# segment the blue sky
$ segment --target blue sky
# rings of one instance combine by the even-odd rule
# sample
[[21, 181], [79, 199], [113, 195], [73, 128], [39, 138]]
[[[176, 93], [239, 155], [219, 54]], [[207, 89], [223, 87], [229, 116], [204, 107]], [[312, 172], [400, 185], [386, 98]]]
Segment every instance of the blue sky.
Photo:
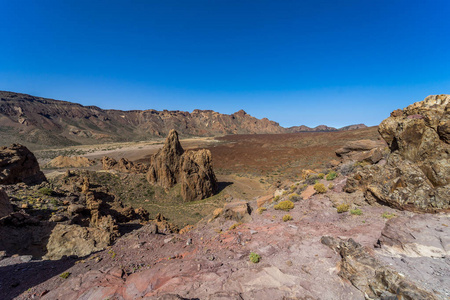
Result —
[[258, 118], [267, 117], [285, 126], [325, 124], [338, 127], [354, 123], [379, 124], [393, 109], [402, 108], [431, 94], [450, 93], [450, 1], [367, 1], [363, 0], [321, 1], [207, 0], [165, 1], [90, 1], [0, 0], [0, 89], [98, 106], [102, 108], [176, 110], [210, 109], [223, 113], [232, 113], [241, 109]]

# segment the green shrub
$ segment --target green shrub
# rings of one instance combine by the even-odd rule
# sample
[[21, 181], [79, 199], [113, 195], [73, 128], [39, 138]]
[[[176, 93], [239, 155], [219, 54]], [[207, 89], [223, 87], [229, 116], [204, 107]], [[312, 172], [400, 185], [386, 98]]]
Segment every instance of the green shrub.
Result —
[[287, 214], [283, 216], [282, 220], [285, 222], [289, 221], [293, 219], [291, 215]]
[[332, 183], [331, 182], [328, 186], [329, 191], [330, 190], [334, 188], [334, 184]]
[[253, 263], [257, 263], [261, 260], [261, 256], [256, 253], [252, 252], [251, 252], [249, 256], [249, 260]]
[[290, 210], [294, 208], [294, 204], [293, 202], [289, 200], [284, 200], [286, 201], [282, 201], [278, 204], [274, 206], [274, 209], [279, 210], [289, 211]]
[[264, 207], [261, 207], [257, 209], [257, 211], [260, 215], [261, 214], [268, 209]]
[[394, 215], [396, 214], [392, 214], [385, 212], [382, 214], [382, 217], [386, 219], [390, 219], [396, 216]]
[[69, 277], [71, 273], [67, 272], [63, 272], [65, 273], [63, 273], [58, 276], [64, 279], [67, 279]]
[[337, 177], [337, 173], [334, 171], [332, 171], [328, 173], [326, 177], [326, 180], [333, 180]]
[[323, 186], [325, 185], [321, 183], [317, 183], [314, 185], [314, 189], [319, 193], [325, 193], [327, 190], [325, 186]]
[[318, 175], [317, 173], [317, 178], [322, 179], [326, 176], [325, 175], [324, 173], [319, 173]]
[[337, 206], [337, 212], [340, 213], [347, 212], [349, 210], [350, 206], [351, 205], [345, 204], [341, 204]]
[[280, 198], [280, 196], [278, 195], [274, 197], [273, 200], [275, 202], [277, 202]]
[[43, 187], [41, 188], [37, 191], [43, 195], [51, 196], [53, 194], [53, 190], [47, 187]]
[[293, 193], [289, 195], [288, 199], [295, 202], [299, 200], [300, 198], [300, 197], [297, 193]]
[[230, 226], [229, 230], [233, 230], [239, 226], [242, 225], [242, 222], [237, 222], [239, 223], [236, 223], [231, 226]]
[[350, 213], [353, 215], [362, 215], [362, 213], [361, 209], [353, 209], [355, 210], [350, 210]]

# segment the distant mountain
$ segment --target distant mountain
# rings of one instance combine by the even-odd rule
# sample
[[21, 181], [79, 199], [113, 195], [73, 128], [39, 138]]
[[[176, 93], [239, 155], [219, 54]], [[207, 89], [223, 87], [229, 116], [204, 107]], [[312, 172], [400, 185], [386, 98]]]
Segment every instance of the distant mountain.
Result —
[[0, 137], [2, 146], [17, 142], [40, 148], [38, 146], [64, 146], [82, 144], [90, 144], [125, 141], [139, 141], [157, 137], [165, 137], [172, 128], [185, 136], [210, 136], [232, 134], [268, 134], [309, 131], [334, 131], [338, 129], [322, 125], [312, 128], [301, 126], [285, 128], [277, 123], [266, 118], [258, 119], [241, 110], [230, 115], [217, 113], [211, 110], [195, 110], [191, 113], [182, 111], [133, 110], [129, 111], [113, 110], [105, 110], [95, 106], [85, 106], [75, 103], [10, 92], [0, 91]]
[[352, 125], [349, 125], [338, 129], [341, 131], [354, 130], [359, 129], [366, 128], [368, 127], [364, 124], [356, 124]]
[[286, 129], [289, 132], [295, 133], [298, 132], [322, 132], [337, 131], [339, 130], [333, 127], [329, 127], [325, 125], [320, 125], [313, 128], [303, 125], [300, 126], [296, 126], [290, 127]]

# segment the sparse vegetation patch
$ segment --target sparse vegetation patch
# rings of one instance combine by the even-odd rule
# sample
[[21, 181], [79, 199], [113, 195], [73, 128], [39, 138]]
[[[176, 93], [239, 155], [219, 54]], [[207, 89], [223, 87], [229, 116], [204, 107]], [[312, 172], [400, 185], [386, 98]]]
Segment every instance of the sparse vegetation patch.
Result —
[[282, 201], [278, 204], [274, 206], [274, 209], [279, 210], [289, 211], [290, 210], [294, 208], [294, 204], [293, 202], [289, 200], [284, 200], [286, 201]]

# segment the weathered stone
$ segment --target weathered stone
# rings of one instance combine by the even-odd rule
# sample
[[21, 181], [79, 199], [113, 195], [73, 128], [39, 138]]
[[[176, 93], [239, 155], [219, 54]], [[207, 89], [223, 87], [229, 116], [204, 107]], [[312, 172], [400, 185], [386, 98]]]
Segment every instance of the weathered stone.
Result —
[[146, 173], [148, 170], [148, 166], [144, 164], [138, 163], [133, 162], [125, 158], [122, 158], [118, 161], [112, 158], [105, 156], [102, 159], [102, 165], [104, 170], [115, 170], [120, 172], [137, 173]]
[[230, 219], [237, 221], [247, 221], [250, 216], [251, 211], [249, 206], [247, 202], [245, 201], [235, 201], [230, 203], [226, 203], [223, 208], [222, 214], [225, 218]]
[[339, 276], [349, 281], [370, 299], [378, 299], [383, 295], [389, 294], [396, 297], [395, 299], [403, 299], [407, 300], [422, 299], [439, 299], [430, 292], [425, 290], [395, 271], [383, 265], [368, 252], [366, 248], [357, 243], [352, 239], [345, 241], [327, 236], [321, 238], [322, 244], [326, 245], [337, 252], [341, 257]]
[[178, 135], [176, 131], [172, 130], [166, 140], [163, 148], [159, 150], [157, 154], [152, 157], [152, 161], [147, 174], [147, 179], [150, 183], [159, 185], [167, 189], [173, 187], [176, 183], [181, 183], [181, 195], [185, 201], [199, 200], [213, 195], [217, 188], [217, 180], [212, 168], [212, 162], [210, 150], [189, 151], [185, 153], [178, 139]]
[[46, 180], [45, 176], [40, 170], [38, 162], [33, 153], [24, 146], [18, 144], [14, 144], [9, 147], [0, 147], [0, 184], [13, 184], [21, 182], [25, 182], [27, 184], [38, 184]]
[[374, 164], [381, 160], [383, 157], [383, 153], [382, 148], [384, 147], [384, 143], [380, 141], [366, 140], [360, 140], [356, 141], [352, 141], [348, 142], [345, 146], [337, 150], [336, 151], [336, 155], [342, 158], [343, 162], [350, 161], [359, 161], [357, 162], [365, 161]]
[[450, 146], [447, 141], [446, 129], [450, 118], [450, 96], [446, 95], [428, 96], [424, 101], [415, 103], [404, 109], [401, 114], [397, 112], [381, 123], [379, 127], [379, 131], [391, 150], [385, 166], [368, 166], [359, 171], [347, 181], [346, 191], [353, 191], [359, 187], [365, 191], [366, 198], [370, 203], [381, 202], [400, 209], [418, 210], [431, 212], [441, 209], [450, 208]]
[[66, 156], [59, 156], [53, 159], [44, 166], [44, 168], [62, 168], [73, 167], [71, 168], [87, 167], [91, 166], [95, 164], [95, 161], [92, 160], [85, 157], [75, 156], [70, 157]]
[[0, 218], [1, 218], [8, 215], [13, 212], [13, 209], [8, 197], [8, 196], [5, 191], [1, 188], [0, 189]]
[[44, 258], [54, 260], [59, 259], [63, 256], [75, 255], [80, 257], [88, 255], [93, 252], [102, 250], [109, 246], [113, 240], [115, 233], [108, 230], [103, 230], [99, 228], [83, 227], [76, 225], [69, 225], [57, 224], [51, 234], [47, 246], [47, 253]]

